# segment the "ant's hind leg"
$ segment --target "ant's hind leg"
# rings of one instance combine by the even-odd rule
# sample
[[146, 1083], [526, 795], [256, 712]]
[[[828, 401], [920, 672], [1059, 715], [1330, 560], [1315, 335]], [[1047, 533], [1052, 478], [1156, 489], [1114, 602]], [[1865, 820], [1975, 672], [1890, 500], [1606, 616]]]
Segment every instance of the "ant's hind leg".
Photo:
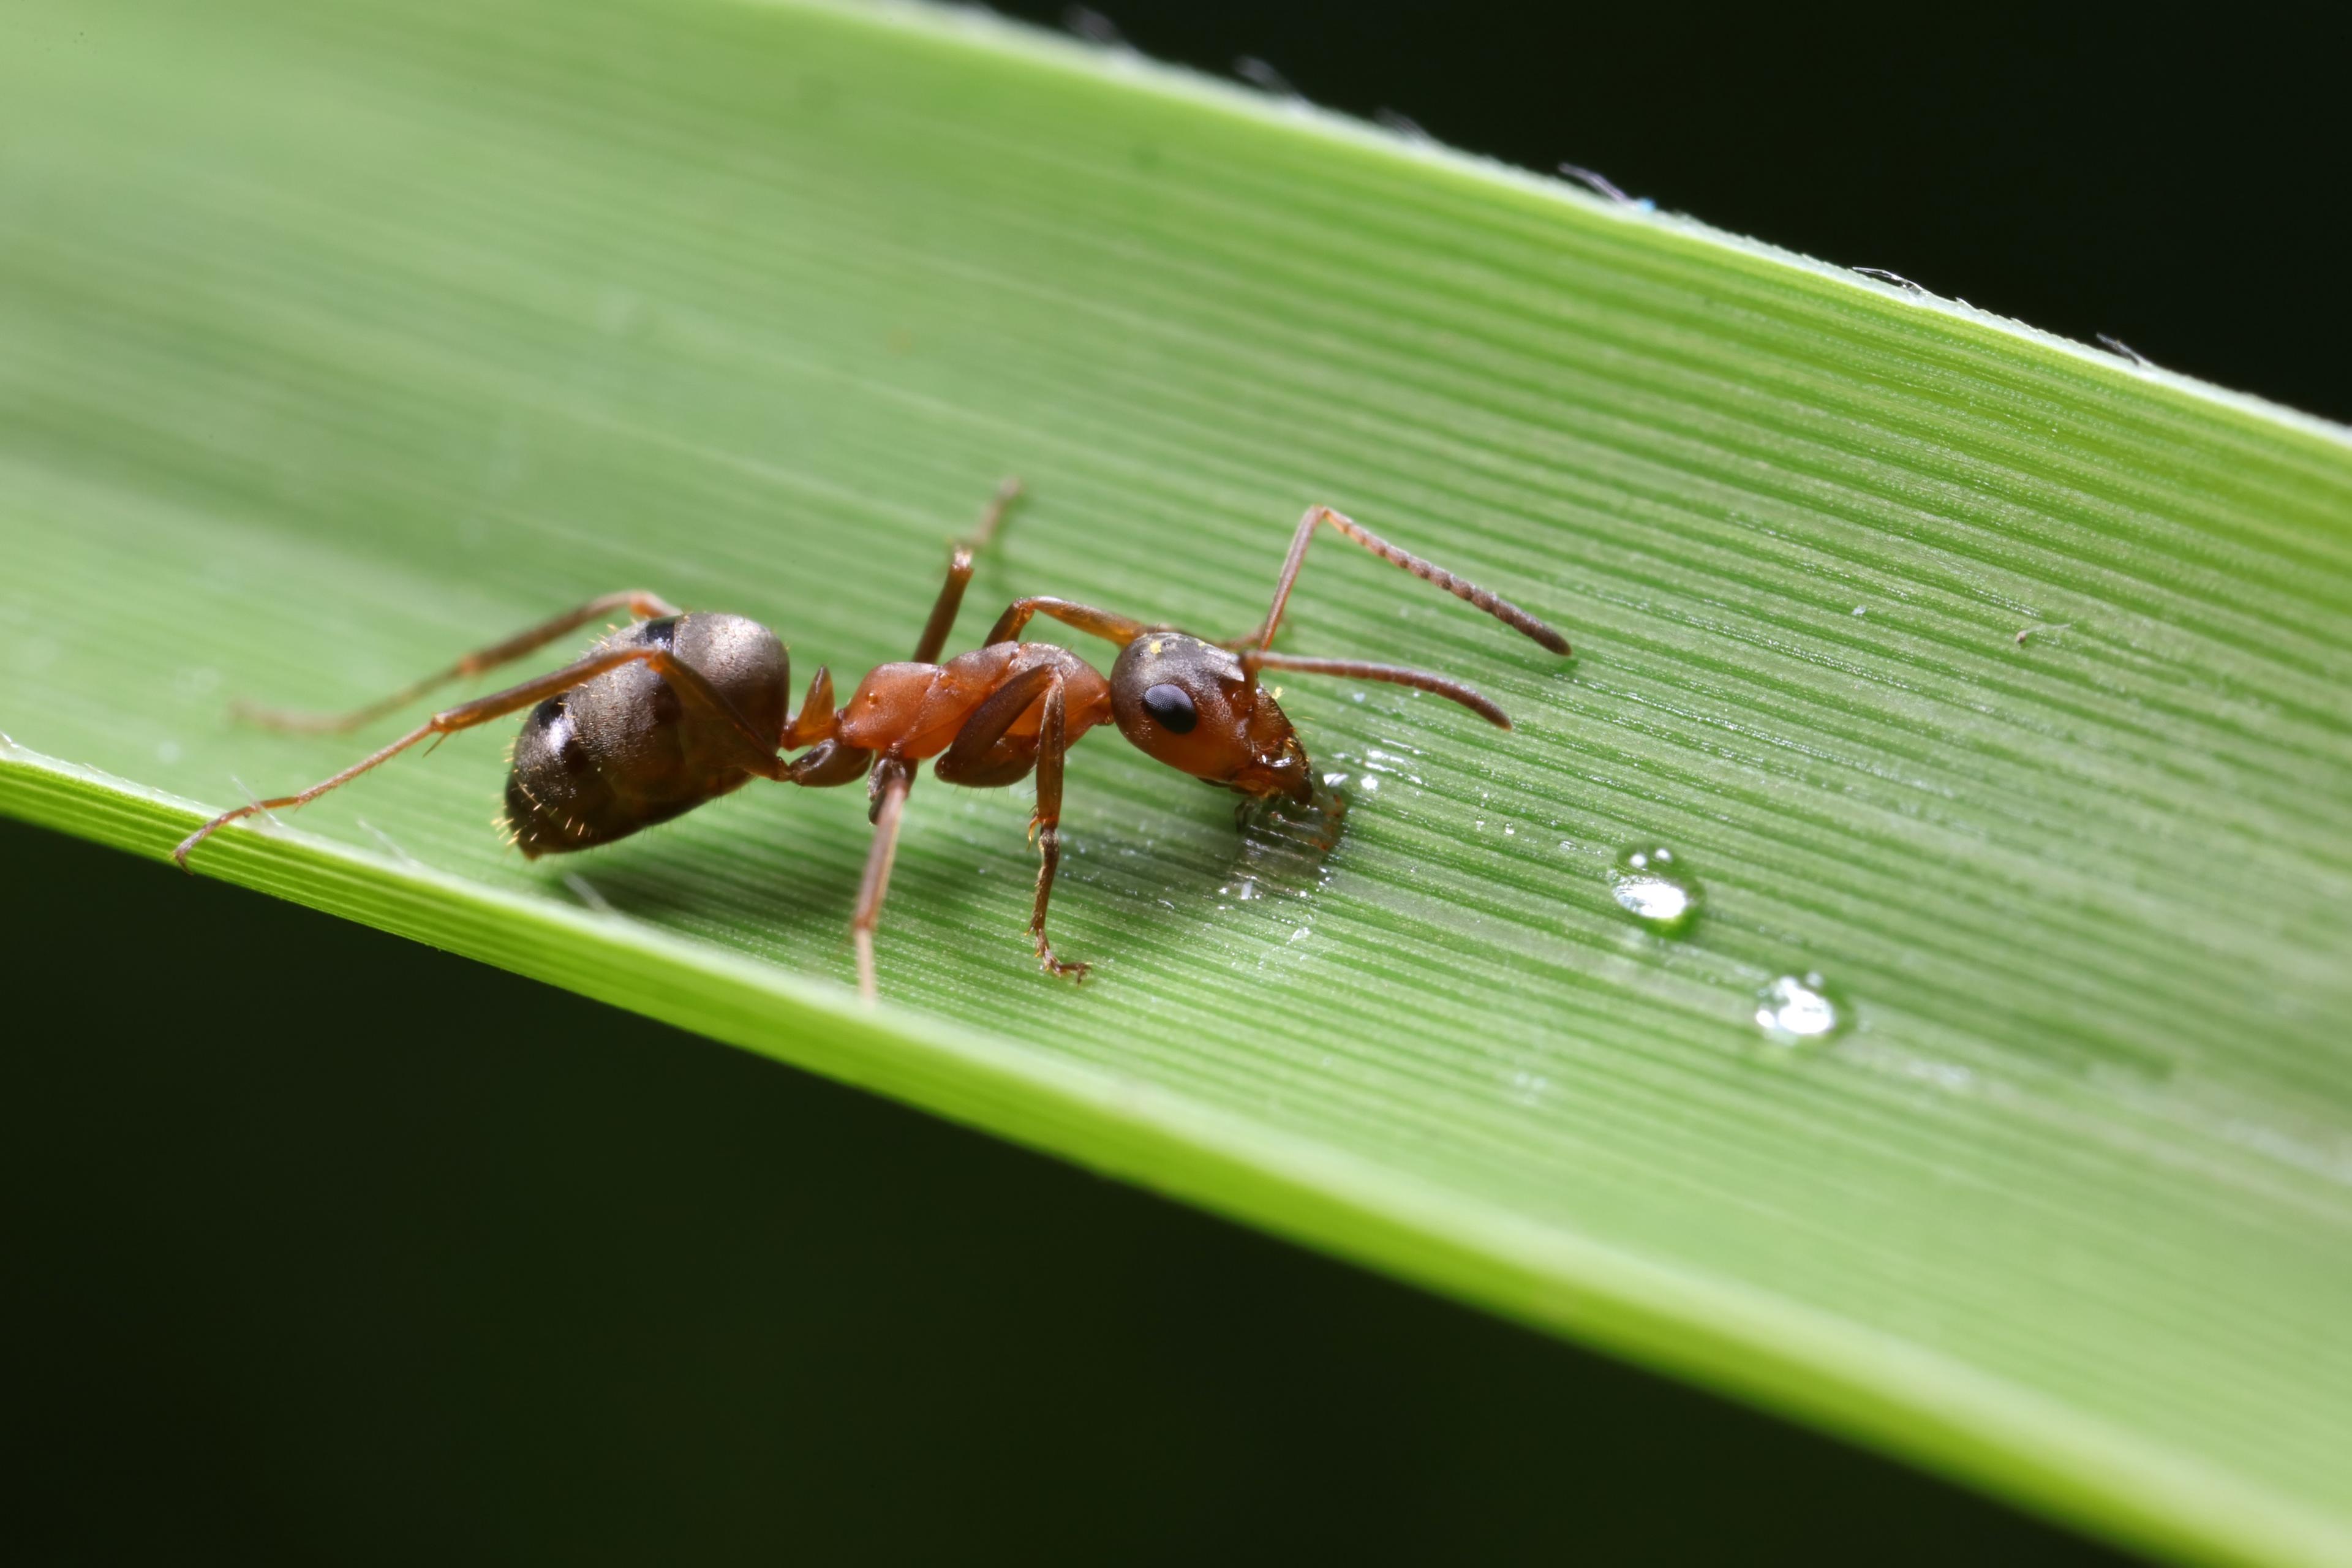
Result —
[[530, 653], [568, 632], [625, 609], [635, 620], [677, 616], [682, 613], [658, 595], [637, 589], [602, 595], [535, 625], [503, 640], [465, 655], [452, 664], [379, 700], [342, 714], [320, 715], [265, 709], [240, 702], [234, 707], [237, 717], [273, 729], [303, 732], [346, 732], [404, 706], [442, 684], [485, 671]]
[[643, 645], [598, 650], [569, 665], [531, 680], [439, 712], [420, 726], [347, 768], [293, 795], [257, 801], [215, 816], [186, 837], [173, 851], [173, 858], [185, 870], [190, 855], [203, 841], [226, 826], [261, 812], [299, 806], [366, 773], [425, 740], [457, 732], [530, 707], [631, 662], [649, 665], [690, 700], [731, 721], [747, 745], [746, 766], [761, 772], [782, 771], [771, 753], [762, 761], [751, 755], [759, 744], [759, 736], [700, 676], [665, 648]]

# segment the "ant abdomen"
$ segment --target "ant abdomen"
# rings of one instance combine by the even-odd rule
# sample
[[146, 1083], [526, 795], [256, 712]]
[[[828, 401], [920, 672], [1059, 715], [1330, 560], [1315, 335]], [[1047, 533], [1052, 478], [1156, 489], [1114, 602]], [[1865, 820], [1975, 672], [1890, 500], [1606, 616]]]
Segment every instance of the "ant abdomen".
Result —
[[[540, 703], [530, 714], [513, 748], [504, 814], [515, 843], [528, 858], [611, 843], [733, 791], [749, 778], [741, 731], [725, 717], [688, 700], [651, 667], [631, 662]], [[600, 647], [661, 646], [699, 676], [759, 734], [782, 735], [788, 705], [789, 656], [772, 630], [744, 616], [697, 612], [640, 622], [613, 633]]]

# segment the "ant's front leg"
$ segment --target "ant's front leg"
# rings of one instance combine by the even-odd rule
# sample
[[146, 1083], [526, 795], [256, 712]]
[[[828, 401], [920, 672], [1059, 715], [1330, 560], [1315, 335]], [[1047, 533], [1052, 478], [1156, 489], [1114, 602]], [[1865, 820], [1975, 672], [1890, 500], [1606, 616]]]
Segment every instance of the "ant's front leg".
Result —
[[1008, 784], [1028, 772], [1032, 744], [1007, 733], [1023, 714], [1043, 699], [1039, 731], [1033, 746], [1038, 794], [1031, 823], [1042, 860], [1030, 931], [1036, 943], [1040, 964], [1049, 973], [1082, 980], [1089, 966], [1063, 962], [1055, 955], [1046, 936], [1046, 916], [1059, 857], [1058, 823], [1062, 800], [1064, 757], [1068, 746], [1065, 674], [1057, 664], [1039, 664], [1016, 674], [975, 708], [935, 768], [944, 781], [982, 787]]
[[1067, 963], [1056, 958], [1046, 935], [1047, 910], [1059, 858], [1058, 823], [1061, 811], [1065, 756], [1066, 752], [1066, 685], [1057, 670], [1046, 690], [1040, 731], [1036, 803], [1031, 821], [1042, 859], [1029, 933], [1034, 937], [1041, 965], [1047, 973], [1082, 982], [1090, 967], [1083, 963]]

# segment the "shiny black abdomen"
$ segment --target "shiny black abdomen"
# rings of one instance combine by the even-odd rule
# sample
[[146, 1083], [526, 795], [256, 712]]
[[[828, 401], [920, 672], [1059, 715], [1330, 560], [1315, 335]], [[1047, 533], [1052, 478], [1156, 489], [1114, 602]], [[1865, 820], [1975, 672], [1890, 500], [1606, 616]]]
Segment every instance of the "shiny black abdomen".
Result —
[[[741, 765], [744, 748], [733, 726], [688, 704], [651, 667], [638, 662], [619, 668], [539, 705], [528, 717], [513, 749], [504, 816], [519, 847], [529, 858], [604, 845], [677, 816], [738, 787], [751, 775]], [[768, 628], [740, 616], [699, 613], [635, 624], [614, 633], [600, 647], [664, 645], [713, 686], [771, 746], [781, 736], [788, 708], [789, 662], [783, 647]]]

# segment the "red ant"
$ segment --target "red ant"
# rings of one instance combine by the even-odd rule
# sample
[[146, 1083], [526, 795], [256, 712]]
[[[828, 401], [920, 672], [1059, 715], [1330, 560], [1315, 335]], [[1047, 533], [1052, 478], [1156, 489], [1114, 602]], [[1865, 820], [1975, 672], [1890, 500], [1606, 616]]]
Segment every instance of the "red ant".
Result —
[[[1147, 755], [1255, 803], [1312, 804], [1310, 763], [1276, 698], [1257, 683], [1262, 669], [1402, 684], [1449, 699], [1507, 730], [1504, 711], [1465, 685], [1437, 674], [1364, 661], [1295, 657], [1270, 648], [1316, 530], [1326, 524], [1378, 556], [1461, 597], [1559, 655], [1570, 652], [1558, 631], [1497, 596], [1382, 541], [1329, 507], [1310, 507], [1300, 520], [1265, 618], [1255, 633], [1220, 644], [1053, 596], [1023, 597], [1006, 608], [982, 647], [939, 663], [974, 565], [1020, 489], [1009, 480], [992, 501], [972, 541], [958, 545], [911, 661], [877, 666], [837, 708], [828, 668], [817, 668], [798, 713], [789, 713], [789, 655], [771, 629], [740, 616], [681, 610], [644, 591], [607, 595], [488, 647], [377, 703], [331, 719], [247, 710], [247, 716], [280, 728], [339, 731], [357, 728], [445, 682], [508, 662], [620, 609], [635, 617], [578, 660], [534, 679], [446, 710], [356, 763], [299, 792], [222, 812], [173, 851], [180, 866], [211, 833], [257, 812], [303, 805], [418, 743], [531, 708], [511, 753], [504, 816], [513, 841], [529, 858], [608, 844], [731, 792], [754, 776], [819, 788], [869, 778], [870, 818], [877, 827], [852, 923], [862, 993], [875, 995], [873, 946], [907, 796], [923, 760], [947, 783], [1000, 788], [1037, 773], [1032, 828], [1042, 858], [1029, 931], [1046, 972], [1082, 978], [1088, 966], [1058, 959], [1045, 936], [1046, 913], [1058, 861], [1064, 755], [1087, 731], [1108, 720]], [[1016, 640], [1040, 613], [1120, 647], [1108, 678], [1060, 646]]]

